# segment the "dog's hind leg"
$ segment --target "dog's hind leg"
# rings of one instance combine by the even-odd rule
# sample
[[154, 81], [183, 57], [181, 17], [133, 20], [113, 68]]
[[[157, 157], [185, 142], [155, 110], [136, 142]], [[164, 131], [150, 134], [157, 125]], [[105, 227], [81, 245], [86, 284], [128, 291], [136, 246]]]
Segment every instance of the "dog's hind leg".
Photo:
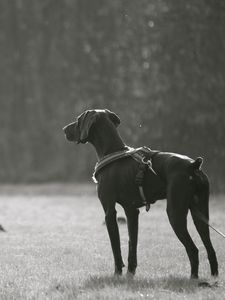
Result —
[[128, 274], [132, 274], [134, 275], [136, 270], [137, 264], [137, 250], [138, 230], [138, 223], [139, 209], [132, 207], [129, 206], [129, 207], [124, 208], [127, 218], [127, 222], [129, 238], [129, 244], [128, 263]]
[[167, 199], [167, 212], [170, 223], [175, 233], [180, 241], [184, 246], [186, 250], [190, 262], [191, 268], [191, 278], [198, 278], [199, 259], [198, 254], [198, 249], [190, 236], [187, 227], [187, 218], [189, 202], [188, 196], [189, 193], [185, 191], [182, 187], [181, 183], [178, 179], [178, 182], [169, 186], [168, 194]]
[[[199, 234], [206, 249], [210, 266], [212, 276], [218, 276], [218, 264], [216, 255], [215, 251], [211, 242], [210, 236], [209, 227], [206, 223], [209, 219], [209, 186], [208, 181], [205, 181], [204, 185], [203, 185], [201, 190], [198, 191], [197, 195], [195, 195], [190, 207], [191, 212], [194, 223]], [[205, 222], [199, 217], [199, 213], [203, 215], [206, 222]]]

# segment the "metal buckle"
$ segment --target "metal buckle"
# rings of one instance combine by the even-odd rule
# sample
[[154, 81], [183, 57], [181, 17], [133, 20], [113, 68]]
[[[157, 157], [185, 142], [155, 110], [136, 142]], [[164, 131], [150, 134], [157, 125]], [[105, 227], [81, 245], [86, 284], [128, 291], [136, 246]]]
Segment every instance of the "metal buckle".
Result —
[[142, 159], [142, 163], [143, 163], [149, 166], [149, 167], [153, 167], [152, 166], [151, 160], [147, 159], [144, 157]]

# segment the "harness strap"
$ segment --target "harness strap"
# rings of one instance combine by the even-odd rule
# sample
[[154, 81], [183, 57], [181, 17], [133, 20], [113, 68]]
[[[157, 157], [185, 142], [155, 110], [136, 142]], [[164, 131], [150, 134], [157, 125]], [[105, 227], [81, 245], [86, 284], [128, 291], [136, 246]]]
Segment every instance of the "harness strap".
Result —
[[136, 152], [137, 150], [129, 147], [129, 148], [125, 150], [119, 151], [109, 154], [105, 156], [100, 160], [96, 163], [95, 167], [94, 176], [104, 167], [109, 164], [119, 159], [124, 158], [130, 156]]
[[150, 209], [150, 203], [146, 201], [146, 198], [145, 198], [143, 186], [139, 186], [139, 192], [143, 201], [143, 203], [145, 206], [146, 211], [148, 212]]
[[135, 148], [128, 147], [128, 149], [112, 153], [103, 157], [103, 158], [96, 163], [94, 172], [93, 177], [94, 178], [96, 182], [95, 176], [96, 178], [97, 173], [104, 167], [113, 162], [119, 159], [125, 158], [130, 156], [138, 162], [148, 166], [155, 173], [152, 167], [151, 161], [151, 157], [154, 156], [156, 151], [153, 151], [147, 147], [143, 146], [145, 147]]
[[139, 188], [139, 192], [144, 204], [146, 207], [146, 211], [149, 211], [150, 207], [150, 203], [147, 202], [145, 196], [143, 188], [143, 183], [145, 172], [147, 168], [151, 169], [151, 171], [155, 173], [153, 169], [152, 168], [151, 157], [153, 157], [159, 151], [153, 151], [149, 148], [144, 146], [145, 147], [138, 148], [136, 149], [128, 147], [126, 150], [119, 151], [105, 156], [101, 160], [96, 163], [95, 170], [93, 175], [93, 179], [97, 184], [96, 176], [99, 171], [106, 166], [115, 161], [123, 158], [130, 157], [131, 157], [136, 160], [139, 164], [139, 170], [136, 176], [136, 177], [135, 181]]

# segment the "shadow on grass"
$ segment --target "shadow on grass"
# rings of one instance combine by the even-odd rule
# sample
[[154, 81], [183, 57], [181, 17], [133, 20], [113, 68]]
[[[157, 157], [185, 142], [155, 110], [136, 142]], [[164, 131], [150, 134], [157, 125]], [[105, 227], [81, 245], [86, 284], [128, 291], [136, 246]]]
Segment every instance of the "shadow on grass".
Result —
[[101, 276], [95, 275], [88, 278], [83, 285], [83, 289], [103, 289], [107, 287], [116, 287], [123, 286], [127, 290], [134, 291], [146, 289], [153, 289], [167, 291], [171, 291], [179, 293], [192, 293], [199, 288], [198, 283], [199, 285], [199, 280], [191, 280], [187, 278], [180, 278], [172, 276], [156, 278], [144, 278], [136, 277], [132, 278], [124, 276], [118, 277], [120, 276]]

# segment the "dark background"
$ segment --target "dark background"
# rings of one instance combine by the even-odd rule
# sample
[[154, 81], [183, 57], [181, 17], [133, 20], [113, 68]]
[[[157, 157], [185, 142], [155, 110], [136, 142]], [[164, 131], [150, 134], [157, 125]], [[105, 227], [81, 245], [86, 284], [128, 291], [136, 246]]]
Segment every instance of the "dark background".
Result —
[[121, 135], [130, 146], [146, 145], [152, 148], [182, 153], [195, 157], [200, 155], [205, 158], [204, 167], [211, 179], [213, 192], [224, 192], [225, 141], [224, 137], [225, 125], [225, 5], [224, 0], [61, 0], [0, 0], [0, 144], [0, 181], [16, 183], [60, 181], [70, 182], [91, 180], [91, 176], [96, 159], [95, 153], [90, 145], [76, 146], [65, 141], [61, 128], [86, 109], [97, 108], [108, 108], [119, 115], [122, 122], [120, 128]]

